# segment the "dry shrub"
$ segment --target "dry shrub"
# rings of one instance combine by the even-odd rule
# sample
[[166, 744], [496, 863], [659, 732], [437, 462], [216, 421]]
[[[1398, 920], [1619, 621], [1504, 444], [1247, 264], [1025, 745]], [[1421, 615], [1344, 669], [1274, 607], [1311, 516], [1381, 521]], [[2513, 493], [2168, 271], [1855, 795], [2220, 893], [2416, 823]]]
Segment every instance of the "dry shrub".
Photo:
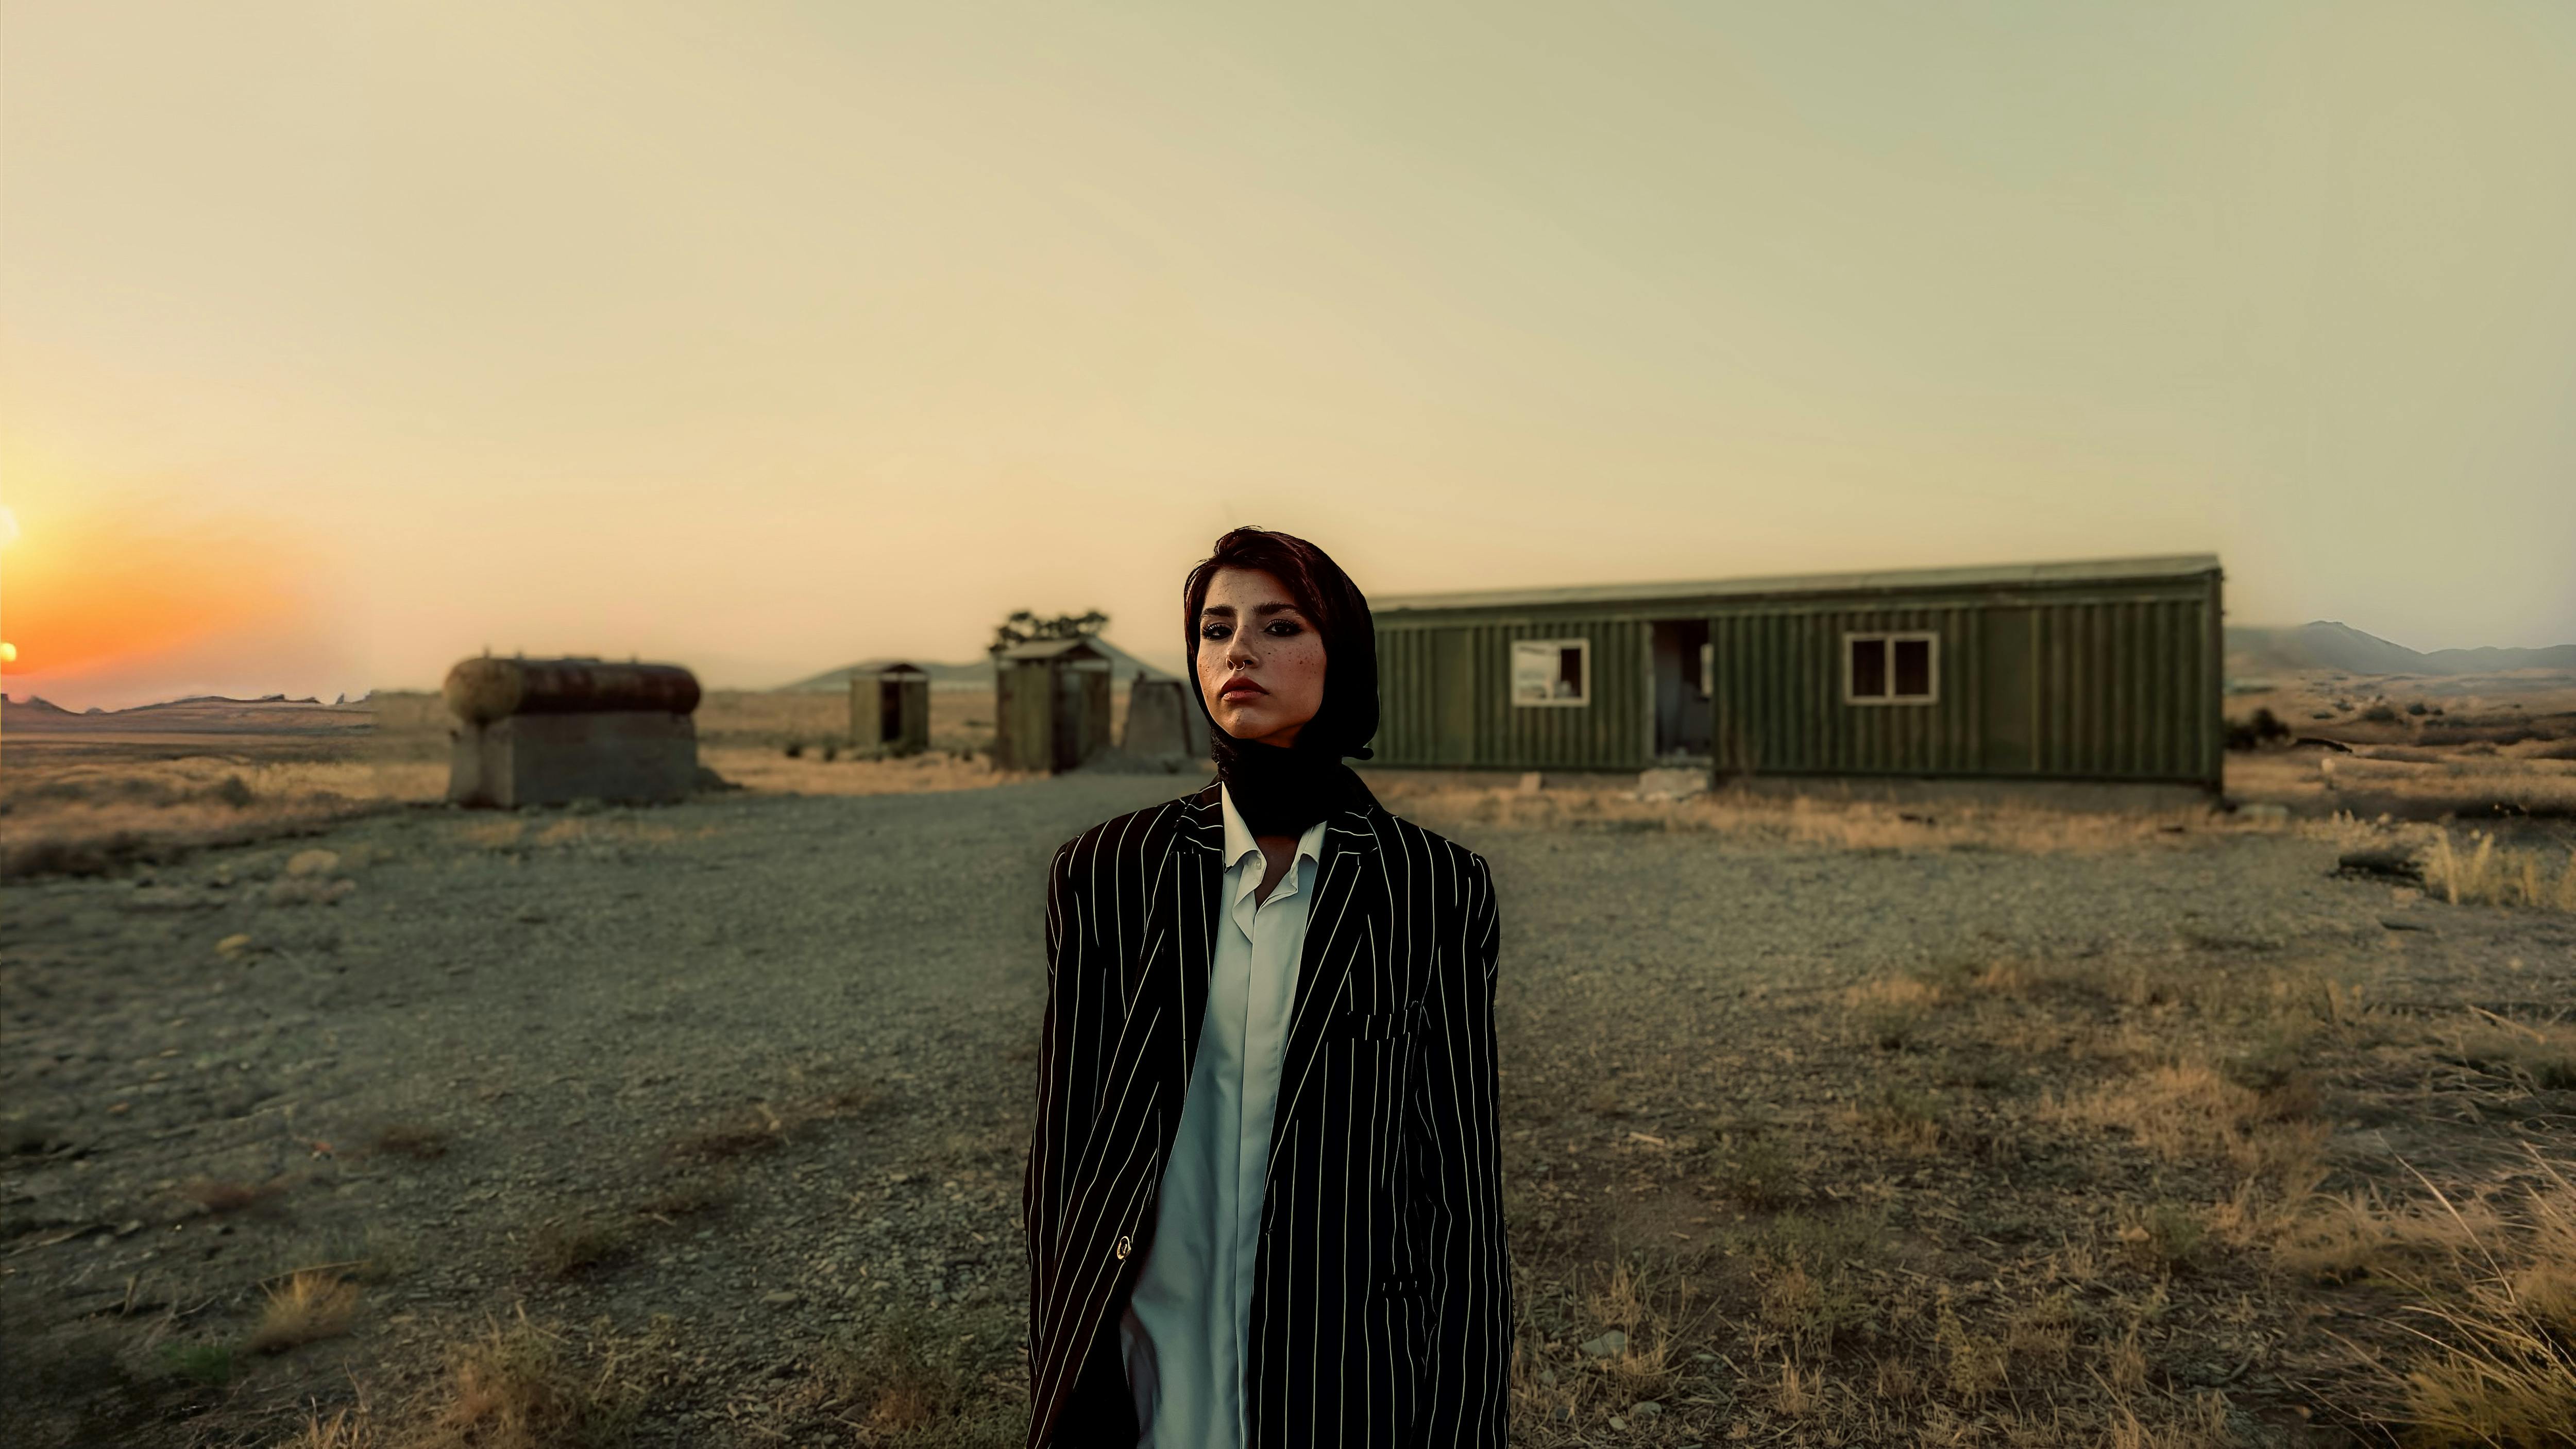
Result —
[[417, 1161], [431, 1161], [444, 1157], [450, 1149], [449, 1135], [438, 1129], [418, 1124], [396, 1123], [382, 1127], [365, 1142], [363, 1150], [371, 1154], [401, 1156]]
[[522, 1308], [518, 1321], [506, 1328], [494, 1323], [483, 1337], [452, 1353], [443, 1397], [419, 1431], [398, 1441], [402, 1449], [600, 1449], [622, 1441], [641, 1410], [645, 1388], [626, 1374], [616, 1355], [606, 1355], [592, 1372], [573, 1362], [560, 1338], [529, 1323]]
[[699, 1179], [687, 1179], [670, 1184], [639, 1204], [637, 1211], [667, 1223], [717, 1213], [732, 1200], [732, 1189], [724, 1183]]
[[2154, 1425], [2140, 1419], [2127, 1403], [2114, 1406], [2115, 1415], [2100, 1442], [2103, 1449], [2229, 1449], [2240, 1442], [2227, 1423], [2227, 1403], [2223, 1396], [2213, 1392], [2193, 1396], [2179, 1420]]
[[1936, 1153], [1945, 1138], [1941, 1104], [1936, 1097], [1892, 1083], [1883, 1083], [1843, 1110], [1839, 1118], [1870, 1142], [1893, 1151], [1916, 1157]]
[[304, 1428], [290, 1438], [276, 1442], [271, 1449], [378, 1449], [384, 1442], [367, 1407], [362, 1403], [356, 1407], [336, 1409], [327, 1420], [316, 1410], [309, 1413]]
[[2499, 845], [2491, 832], [2471, 832], [2469, 848], [2461, 850], [2448, 830], [2437, 833], [2423, 857], [2426, 888], [2454, 905], [2464, 902], [2576, 912], [2576, 848], [2560, 859], [2552, 852]]
[[252, 1351], [272, 1353], [343, 1333], [355, 1312], [359, 1295], [356, 1285], [326, 1270], [304, 1269], [291, 1274], [282, 1284], [267, 1286], [261, 1318], [247, 1342]]
[[[2426, 1352], [2402, 1377], [2407, 1417], [2418, 1441], [2432, 1446], [2532, 1446], [2576, 1443], [2576, 1188], [2559, 1168], [2533, 1154], [2544, 1179], [2530, 1190], [2516, 1221], [2482, 1229], [2465, 1214], [2455, 1214], [2458, 1235], [2448, 1271], [2405, 1280], [2426, 1301], [2408, 1305]], [[2454, 1205], [2436, 1190], [2433, 1195], [2445, 1212]]]
[[823, 1412], [858, 1429], [857, 1443], [927, 1449], [1019, 1443], [1026, 1430], [1024, 1377], [1002, 1372], [1004, 1346], [1017, 1339], [1015, 1328], [996, 1314], [977, 1318], [937, 1318], [912, 1307], [823, 1350], [790, 1396], [800, 1409]]
[[2322, 1284], [2344, 1284], [2373, 1278], [2397, 1284], [2432, 1281], [2446, 1266], [2464, 1259], [2477, 1242], [2499, 1236], [2505, 1227], [2490, 1204], [2475, 1199], [2435, 1205], [2426, 1202], [2392, 1207], [2374, 1190], [2313, 1198], [2306, 1212], [2285, 1229], [2273, 1249], [2273, 1263], [2296, 1275]]
[[755, 1103], [745, 1115], [693, 1131], [674, 1140], [667, 1150], [670, 1157], [681, 1161], [718, 1162], [773, 1149], [784, 1143], [788, 1130], [786, 1120], [766, 1103]]
[[2489, 1015], [2447, 1042], [2441, 1058], [2480, 1076], [2497, 1079], [2524, 1093], [2576, 1090], [2576, 1029], [2557, 1022], [2532, 1025]]
[[668, 1145], [665, 1154], [676, 1161], [714, 1163], [778, 1148], [803, 1129], [814, 1124], [859, 1115], [877, 1102], [880, 1088], [872, 1081], [860, 1081], [777, 1105], [764, 1101], [752, 1103], [744, 1112], [680, 1136]]
[[2134, 1267], [2146, 1273], [2180, 1273], [2194, 1268], [2209, 1230], [2200, 1217], [2180, 1204], [2165, 1202], [2146, 1207], [2120, 1228], [2117, 1235]]
[[249, 1210], [274, 1211], [291, 1184], [288, 1178], [282, 1176], [262, 1182], [204, 1178], [193, 1179], [180, 1187], [180, 1193], [209, 1214], [227, 1214]]
[[670, 1319], [658, 1319], [646, 1334], [576, 1346], [565, 1335], [530, 1322], [523, 1306], [512, 1324], [490, 1323], [482, 1336], [448, 1350], [445, 1372], [394, 1416], [382, 1415], [360, 1386], [357, 1403], [324, 1416], [316, 1407], [300, 1431], [272, 1449], [609, 1449], [629, 1442], [655, 1384], [675, 1375]]
[[1652, 1269], [1640, 1261], [1617, 1262], [1584, 1299], [1584, 1307], [1595, 1322], [1624, 1336], [1616, 1349], [1593, 1363], [1627, 1399], [1655, 1397], [1671, 1388], [1671, 1360], [1677, 1334], [1688, 1330], [1705, 1307], [1690, 1284], [1677, 1273]]
[[587, 1217], [578, 1217], [569, 1221], [549, 1221], [540, 1225], [531, 1238], [531, 1265], [544, 1276], [562, 1281], [618, 1263], [628, 1256], [634, 1245], [634, 1234], [623, 1226]]

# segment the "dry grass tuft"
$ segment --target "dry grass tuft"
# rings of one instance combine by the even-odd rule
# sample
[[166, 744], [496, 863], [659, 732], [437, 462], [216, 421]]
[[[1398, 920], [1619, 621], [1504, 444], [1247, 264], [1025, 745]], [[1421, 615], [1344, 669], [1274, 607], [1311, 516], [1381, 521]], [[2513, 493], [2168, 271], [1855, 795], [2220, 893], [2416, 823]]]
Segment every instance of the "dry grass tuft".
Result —
[[1025, 1383], [1011, 1348], [1017, 1337], [1016, 1324], [1004, 1315], [935, 1318], [913, 1307], [827, 1346], [813, 1360], [804, 1379], [788, 1393], [800, 1409], [823, 1413], [857, 1430], [857, 1443], [916, 1449], [958, 1449], [1019, 1444], [1026, 1431]]
[[358, 1304], [358, 1286], [325, 1269], [304, 1269], [291, 1274], [282, 1284], [268, 1285], [261, 1317], [247, 1344], [254, 1352], [273, 1353], [345, 1332]]
[[2237, 1084], [2205, 1062], [2183, 1061], [2156, 1066], [2139, 1076], [2107, 1084], [2083, 1094], [2056, 1111], [2061, 1118], [2124, 1130], [2143, 1148], [2170, 1162], [2224, 1161], [2243, 1175], [2312, 1186], [2327, 1133], [2325, 1125], [2309, 1119], [2315, 1104], [2313, 1091], [2295, 1083], [2269, 1093]]
[[450, 1151], [450, 1136], [440, 1129], [412, 1123], [394, 1123], [381, 1128], [363, 1143], [362, 1150], [371, 1154], [401, 1156], [417, 1161], [430, 1161], [442, 1158]]
[[447, 1351], [445, 1372], [396, 1414], [382, 1414], [361, 1389], [356, 1404], [324, 1414], [316, 1407], [300, 1430], [271, 1449], [610, 1449], [628, 1443], [656, 1386], [675, 1377], [670, 1320], [661, 1318], [644, 1334], [577, 1344], [566, 1334], [531, 1323], [523, 1306], [512, 1324], [490, 1323], [484, 1333]]
[[671, 1183], [637, 1205], [637, 1212], [667, 1223], [718, 1213], [732, 1201], [732, 1191], [729, 1185], [715, 1181], [693, 1178]]
[[627, 1376], [613, 1354], [587, 1374], [571, 1360], [561, 1339], [530, 1324], [522, 1311], [518, 1322], [506, 1328], [495, 1323], [482, 1338], [452, 1353], [444, 1398], [418, 1432], [399, 1441], [400, 1449], [560, 1449], [564, 1446], [603, 1446], [621, 1442], [639, 1414], [645, 1396], [643, 1386]]
[[625, 1226], [584, 1216], [565, 1221], [551, 1220], [540, 1225], [531, 1237], [530, 1251], [532, 1267], [548, 1278], [566, 1280], [618, 1264], [632, 1254], [636, 1235]]
[[2570, 849], [2562, 860], [2553, 852], [2499, 845], [2492, 832], [2471, 832], [2466, 850], [2455, 844], [2453, 834], [2446, 830], [2436, 833], [2423, 859], [2426, 889], [2453, 904], [2470, 903], [2576, 912], [2576, 849]]
[[665, 1156], [679, 1162], [716, 1163], [777, 1149], [806, 1127], [862, 1114], [879, 1100], [880, 1088], [871, 1080], [836, 1087], [777, 1106], [767, 1101], [755, 1102], [739, 1114], [684, 1134], [666, 1145]]
[[179, 1192], [208, 1214], [227, 1214], [254, 1210], [275, 1211], [291, 1184], [290, 1179], [282, 1176], [257, 1183], [224, 1179], [196, 1178], [182, 1185]]
[[1937, 1151], [1945, 1140], [1941, 1105], [1937, 1097], [1892, 1083], [1882, 1083], [1842, 1111], [1840, 1118], [1864, 1139], [1889, 1150], [1910, 1156], [1927, 1156]]
[[1371, 785], [1390, 809], [1428, 821], [1470, 822], [1522, 829], [1568, 828], [1631, 831], [1709, 832], [1763, 842], [1850, 851], [1986, 850], [2022, 853], [2097, 852], [2182, 843], [2225, 835], [2274, 831], [2276, 825], [2220, 815], [2204, 807], [2158, 811], [2080, 812], [2014, 803], [1948, 803], [1916, 806], [1869, 800], [1719, 791], [1680, 801], [1639, 798], [1632, 792], [1598, 788], [1555, 789], [1535, 792], [1398, 777]]

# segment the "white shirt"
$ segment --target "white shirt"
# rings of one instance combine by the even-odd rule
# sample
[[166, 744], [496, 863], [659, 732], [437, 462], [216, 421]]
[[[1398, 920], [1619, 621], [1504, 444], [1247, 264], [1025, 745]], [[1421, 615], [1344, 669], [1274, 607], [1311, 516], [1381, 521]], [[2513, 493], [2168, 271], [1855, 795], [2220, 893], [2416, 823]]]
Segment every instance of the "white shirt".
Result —
[[1266, 865], [1261, 849], [1221, 786], [1225, 868], [1201, 1035], [1170, 1159], [1164, 1168], [1152, 1245], [1121, 1324], [1121, 1342], [1144, 1433], [1139, 1445], [1170, 1449], [1239, 1449], [1247, 1437], [1243, 1385], [1269, 1148], [1301, 955], [1325, 826], [1319, 821], [1300, 837], [1294, 862], [1263, 901], [1255, 896]]

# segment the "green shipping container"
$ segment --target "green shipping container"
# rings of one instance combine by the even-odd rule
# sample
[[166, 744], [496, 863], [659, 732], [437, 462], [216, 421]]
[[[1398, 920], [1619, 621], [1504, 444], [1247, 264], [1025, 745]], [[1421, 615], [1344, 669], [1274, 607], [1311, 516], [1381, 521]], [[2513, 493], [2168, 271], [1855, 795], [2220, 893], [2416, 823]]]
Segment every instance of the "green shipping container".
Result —
[[1707, 764], [1726, 774], [1997, 778], [2186, 784], [2216, 792], [2221, 782], [2221, 567], [2213, 555], [1858, 574], [1404, 596], [1372, 601], [1380, 655], [1382, 719], [1374, 756], [1384, 766], [1559, 771]]

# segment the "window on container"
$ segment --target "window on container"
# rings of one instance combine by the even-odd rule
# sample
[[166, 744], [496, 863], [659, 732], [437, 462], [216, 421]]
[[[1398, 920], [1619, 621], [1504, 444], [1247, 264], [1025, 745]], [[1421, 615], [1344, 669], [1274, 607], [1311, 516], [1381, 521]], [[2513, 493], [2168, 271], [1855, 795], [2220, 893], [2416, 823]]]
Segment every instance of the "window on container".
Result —
[[1938, 636], [1927, 632], [1900, 633], [1850, 633], [1845, 635], [1845, 701], [1856, 705], [1933, 703], [1938, 697]]
[[1590, 699], [1589, 640], [1582, 639], [1514, 640], [1512, 647], [1512, 701], [1517, 706], [1587, 706]]

